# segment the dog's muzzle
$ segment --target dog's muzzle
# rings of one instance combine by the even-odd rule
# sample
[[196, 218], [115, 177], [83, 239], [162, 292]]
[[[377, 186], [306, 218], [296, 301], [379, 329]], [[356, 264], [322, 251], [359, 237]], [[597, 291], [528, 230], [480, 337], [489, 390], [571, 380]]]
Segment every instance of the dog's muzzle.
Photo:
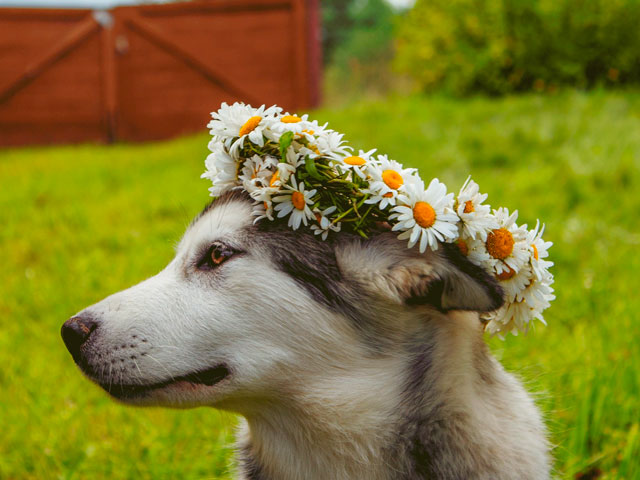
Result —
[[66, 321], [61, 328], [62, 338], [74, 361], [87, 376], [116, 398], [124, 401], [143, 397], [153, 391], [177, 384], [184, 383], [194, 386], [212, 387], [230, 376], [230, 369], [224, 362], [209, 368], [200, 369], [180, 375], [174, 375], [164, 380], [152, 383], [131, 381], [121, 377], [114, 378], [97, 376], [91, 360], [92, 352], [95, 348], [96, 336], [101, 325], [101, 320], [88, 313], [84, 312]]

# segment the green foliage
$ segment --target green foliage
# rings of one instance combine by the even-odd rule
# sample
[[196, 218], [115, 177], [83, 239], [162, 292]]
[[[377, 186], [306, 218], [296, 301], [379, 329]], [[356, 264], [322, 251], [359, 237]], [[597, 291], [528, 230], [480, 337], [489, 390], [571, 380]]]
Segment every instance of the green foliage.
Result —
[[326, 66], [325, 75], [326, 82], [325, 95], [333, 101], [346, 97], [360, 96], [365, 92], [377, 92], [387, 90], [393, 79], [390, 73], [390, 66], [393, 56], [393, 34], [396, 15], [385, 0], [322, 0], [322, 5], [324, 35], [323, 39], [324, 57]]
[[[548, 223], [545, 238], [555, 243], [551, 250], [557, 299], [545, 314], [549, 327], [538, 326], [528, 336], [489, 341], [493, 353], [511, 370], [523, 378], [547, 417], [559, 478], [573, 479], [576, 473], [601, 468], [601, 479], [640, 479], [640, 299], [636, 272], [640, 271], [638, 214], [640, 207], [640, 95], [635, 93], [564, 94], [555, 96], [465, 100], [414, 97], [357, 103], [342, 109], [317, 111], [312, 116], [343, 132], [355, 148], [377, 148], [409, 166], [419, 167], [423, 178], [437, 177], [451, 185], [460, 185], [470, 173], [489, 195], [489, 203], [519, 208], [522, 221], [532, 224], [538, 217]], [[15, 479], [229, 479], [233, 418], [208, 409], [185, 410], [137, 409], [116, 404], [77, 371], [59, 336], [61, 323], [83, 307], [158, 272], [173, 256], [172, 248], [193, 215], [208, 201], [208, 181], [200, 179], [209, 136], [204, 134], [180, 140], [149, 145], [83, 146], [0, 151], [0, 247], [3, 271], [0, 315], [0, 478]]]
[[[272, 179], [277, 178], [283, 183], [278, 193], [271, 194], [270, 198], [275, 199], [281, 194], [286, 195], [286, 187], [298, 189], [299, 182], [304, 184], [307, 192], [314, 191], [309, 208], [314, 212], [336, 207], [333, 213], [324, 217], [333, 224], [341, 226], [341, 230], [358, 234], [365, 238], [374, 230], [378, 230], [377, 223], [388, 219], [390, 207], [382, 209], [378, 203], [362, 208], [371, 194], [363, 192], [369, 188], [369, 182], [355, 174], [342, 163], [337, 163], [331, 157], [319, 154], [315, 159], [308, 155], [304, 155], [304, 167], [298, 166], [288, 179], [281, 178], [279, 170], [267, 168], [267, 172]], [[265, 136], [263, 146], [257, 145], [247, 139], [238, 153], [237, 171], [242, 171], [249, 159], [256, 155], [262, 158], [276, 158], [281, 163], [286, 163], [287, 153], [296, 159], [303, 148], [309, 149], [315, 146], [303, 135], [294, 138], [293, 131], [283, 133], [278, 142], [270, 140]], [[225, 145], [223, 150], [230, 153]], [[219, 140], [220, 144], [224, 145], [224, 140]]]
[[324, 58], [327, 63], [337, 62], [344, 65], [351, 58], [361, 62], [368, 62], [380, 59], [381, 55], [390, 49], [393, 32], [393, 12], [389, 4], [382, 0], [325, 0], [321, 2], [323, 27], [324, 32], [323, 39]]
[[640, 84], [640, 0], [418, 0], [414, 8], [398, 23], [396, 67], [413, 76], [424, 90], [444, 89], [457, 94], [479, 91], [495, 94], [527, 90], [554, 90], [563, 85], [590, 87], [600, 84], [609, 85]]
[[294, 136], [293, 132], [285, 132], [281, 137], [279, 141], [279, 146], [280, 162], [285, 162], [286, 154], [287, 151], [293, 142]]

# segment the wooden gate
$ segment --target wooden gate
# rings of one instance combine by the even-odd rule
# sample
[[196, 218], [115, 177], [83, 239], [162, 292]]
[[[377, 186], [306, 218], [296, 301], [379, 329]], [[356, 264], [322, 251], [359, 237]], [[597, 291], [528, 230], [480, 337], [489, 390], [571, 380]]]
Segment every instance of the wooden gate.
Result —
[[313, 107], [318, 101], [320, 56], [317, 0], [207, 0], [195, 2], [115, 8], [107, 11], [31, 9], [0, 9], [0, 145], [94, 141], [139, 141], [159, 139], [204, 129], [211, 111], [217, 109], [221, 102], [243, 101], [256, 105], [276, 103], [292, 110]]

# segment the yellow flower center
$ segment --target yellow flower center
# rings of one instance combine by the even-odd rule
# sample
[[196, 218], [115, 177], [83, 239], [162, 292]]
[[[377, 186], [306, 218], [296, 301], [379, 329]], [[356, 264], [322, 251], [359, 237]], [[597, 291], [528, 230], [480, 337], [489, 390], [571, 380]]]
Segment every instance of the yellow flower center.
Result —
[[294, 115], [286, 115], [281, 118], [281, 122], [284, 123], [297, 123], [303, 120], [299, 117]]
[[533, 251], [533, 255], [536, 260], [539, 260], [539, 254], [536, 246], [534, 245], [536, 244], [532, 244]]
[[465, 202], [464, 213], [470, 213], [475, 211], [475, 209], [472, 201], [470, 200], [469, 200]]
[[270, 187], [273, 187], [277, 185], [275, 185], [280, 179], [279, 171], [276, 171], [272, 176], [269, 183]]
[[303, 194], [297, 191], [293, 191], [291, 199], [293, 206], [299, 210], [303, 210], [306, 204], [306, 202]]
[[389, 198], [393, 197], [393, 193], [391, 192], [389, 192], [382, 195], [382, 196], [386, 198]]
[[315, 133], [314, 130], [309, 130], [305, 129], [301, 131], [304, 133], [308, 133], [306, 134], [313, 135]]
[[515, 276], [516, 272], [511, 267], [507, 266], [507, 270], [500, 273], [495, 276], [500, 280], [503, 281], [510, 279]]
[[262, 117], [258, 116], [254, 116], [250, 118], [249, 118], [240, 129], [239, 131], [239, 135], [242, 136], [246, 135], [253, 131], [258, 125], [262, 119]]
[[515, 242], [511, 233], [505, 228], [494, 229], [494, 230], [488, 234], [486, 242], [487, 252], [493, 257], [497, 259], [503, 260], [509, 256], [512, 253]]
[[269, 206], [267, 202], [265, 201], [263, 201], [263, 205], [265, 209], [266, 210], [268, 211], [269, 210]]
[[469, 248], [467, 243], [462, 239], [461, 238], [456, 241], [456, 244], [460, 251], [464, 256], [468, 256], [469, 252]]
[[414, 204], [413, 210], [413, 215], [415, 220], [417, 224], [423, 228], [428, 228], [432, 226], [435, 222], [436, 218], [436, 214], [434, 209], [430, 204], [426, 202], [419, 201]]
[[320, 152], [317, 146], [318, 145], [310, 145], [309, 148], [314, 152], [319, 155], [320, 155]]
[[360, 166], [365, 164], [366, 163], [365, 159], [362, 158], [358, 156], [349, 156], [344, 159], [344, 163], [348, 164], [349, 165]]
[[402, 186], [404, 182], [402, 176], [397, 172], [393, 170], [385, 170], [382, 174], [382, 178], [385, 184], [390, 188], [396, 190]]

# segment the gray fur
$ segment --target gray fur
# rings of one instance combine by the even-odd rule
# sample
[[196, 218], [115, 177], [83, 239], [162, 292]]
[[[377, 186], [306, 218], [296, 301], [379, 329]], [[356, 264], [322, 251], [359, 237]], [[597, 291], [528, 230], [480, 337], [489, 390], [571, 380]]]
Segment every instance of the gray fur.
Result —
[[[496, 281], [448, 245], [421, 255], [385, 231], [377, 232], [369, 241], [342, 233], [324, 242], [304, 231], [293, 232], [280, 221], [253, 223], [247, 195], [236, 190], [211, 203], [190, 225], [173, 260], [161, 274], [86, 309], [75, 318], [96, 318], [100, 325], [73, 357], [86, 374], [120, 400], [133, 404], [181, 406], [209, 405], [237, 412], [244, 417], [239, 430], [237, 451], [238, 477], [245, 480], [314, 479], [547, 479], [551, 470], [545, 429], [536, 407], [519, 382], [492, 357], [485, 344], [479, 313], [500, 307], [503, 294]], [[219, 267], [204, 272], [197, 265], [211, 242], [224, 242], [238, 254]], [[117, 373], [107, 366], [120, 358], [125, 342], [127, 359]], [[205, 372], [212, 381], [198, 382], [198, 372]], [[145, 339], [139, 343], [122, 339]]]

